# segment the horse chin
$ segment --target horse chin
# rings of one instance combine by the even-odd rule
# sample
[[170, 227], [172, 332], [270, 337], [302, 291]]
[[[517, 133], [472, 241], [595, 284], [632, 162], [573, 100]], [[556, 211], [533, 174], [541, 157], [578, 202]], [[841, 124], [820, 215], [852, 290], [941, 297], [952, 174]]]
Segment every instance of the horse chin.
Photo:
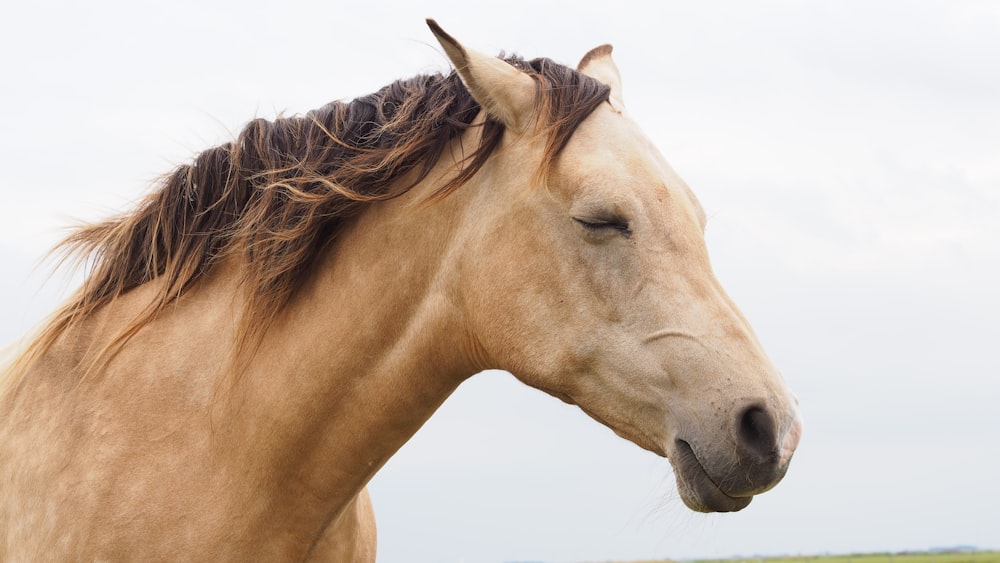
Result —
[[677, 440], [673, 461], [678, 489], [685, 505], [693, 511], [706, 513], [713, 512], [735, 512], [744, 508], [752, 502], [753, 496], [733, 497], [722, 491], [710, 477], [688, 443], [682, 440]]

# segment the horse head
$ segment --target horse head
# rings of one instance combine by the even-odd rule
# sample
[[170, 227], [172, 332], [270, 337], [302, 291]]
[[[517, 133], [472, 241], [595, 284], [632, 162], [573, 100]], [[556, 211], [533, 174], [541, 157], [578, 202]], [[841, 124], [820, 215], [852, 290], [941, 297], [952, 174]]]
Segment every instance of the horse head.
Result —
[[527, 384], [577, 406], [622, 437], [671, 460], [683, 501], [697, 511], [736, 511], [746, 506], [755, 495], [771, 488], [783, 477], [802, 430], [796, 402], [744, 317], [713, 274], [704, 238], [706, 216], [695, 196], [625, 111], [620, 76], [607, 45], [585, 55], [578, 70], [606, 88], [605, 101], [588, 114], [567, 140], [553, 142], [539, 99], [540, 80], [509, 64], [466, 48], [432, 21], [428, 22], [470, 92], [489, 116], [507, 127], [501, 148], [465, 190], [475, 191], [476, 227], [464, 245], [461, 293], [479, 366], [505, 369]]

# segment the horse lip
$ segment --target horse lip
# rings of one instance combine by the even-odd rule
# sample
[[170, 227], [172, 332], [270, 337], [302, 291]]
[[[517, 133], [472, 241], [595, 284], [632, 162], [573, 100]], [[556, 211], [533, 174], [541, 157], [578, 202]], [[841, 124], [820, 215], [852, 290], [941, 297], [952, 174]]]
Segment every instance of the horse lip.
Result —
[[753, 496], [733, 497], [724, 492], [710, 477], [689, 443], [678, 438], [675, 442], [675, 470], [678, 487], [683, 501], [690, 509], [700, 512], [735, 512], [744, 508], [752, 502]]

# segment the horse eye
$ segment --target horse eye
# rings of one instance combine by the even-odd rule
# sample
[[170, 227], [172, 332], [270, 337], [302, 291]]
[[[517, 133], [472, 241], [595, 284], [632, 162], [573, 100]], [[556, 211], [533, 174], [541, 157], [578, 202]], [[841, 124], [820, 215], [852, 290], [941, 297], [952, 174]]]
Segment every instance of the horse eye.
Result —
[[582, 218], [574, 217], [575, 221], [589, 231], [596, 232], [608, 230], [618, 231], [622, 235], [629, 239], [632, 233], [629, 227], [629, 223], [622, 219], [604, 219]]

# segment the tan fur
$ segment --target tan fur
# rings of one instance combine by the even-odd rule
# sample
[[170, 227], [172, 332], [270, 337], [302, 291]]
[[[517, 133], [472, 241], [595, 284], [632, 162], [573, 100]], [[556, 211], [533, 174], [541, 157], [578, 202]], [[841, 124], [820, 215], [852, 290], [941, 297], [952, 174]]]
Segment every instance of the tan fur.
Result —
[[373, 563], [376, 559], [376, 527], [373, 509], [367, 490], [364, 488], [338, 519], [327, 528], [326, 532], [313, 548], [309, 557], [309, 561], [338, 561], [360, 563]]
[[[737, 510], [781, 479], [801, 431], [796, 406], [747, 323], [712, 275], [702, 234], [704, 215], [693, 195], [627, 116], [603, 102], [610, 89], [567, 71], [591, 107], [559, 108], [568, 92], [541, 95], [540, 107], [523, 107], [517, 96], [478, 100], [499, 128], [464, 126], [423, 170], [412, 169], [336, 224], [321, 243], [306, 245], [308, 257], [283, 279], [284, 296], [263, 306], [253, 260], [278, 245], [220, 252], [213, 233], [197, 233], [211, 253], [189, 262], [167, 236], [148, 261], [121, 265], [137, 251], [115, 230], [151, 208], [83, 232], [84, 249], [101, 253], [96, 282], [85, 285], [0, 393], [0, 560], [292, 560], [372, 561], [375, 553], [374, 519], [364, 486], [463, 380], [488, 367], [508, 370], [526, 383], [573, 403], [630, 441], [672, 460], [683, 500], [695, 510]], [[474, 153], [493, 131], [510, 129], [508, 121], [535, 124], [529, 134], [503, 133], [456, 190], [454, 155]], [[472, 67], [470, 79], [482, 85], [481, 97], [502, 87]], [[185, 213], [183, 205], [153, 196], [153, 208]], [[268, 184], [285, 197], [297, 193], [275, 176]], [[248, 330], [257, 335], [251, 347], [241, 345]], [[303, 202], [321, 197], [300, 189]], [[280, 239], [295, 230], [270, 232]]]

